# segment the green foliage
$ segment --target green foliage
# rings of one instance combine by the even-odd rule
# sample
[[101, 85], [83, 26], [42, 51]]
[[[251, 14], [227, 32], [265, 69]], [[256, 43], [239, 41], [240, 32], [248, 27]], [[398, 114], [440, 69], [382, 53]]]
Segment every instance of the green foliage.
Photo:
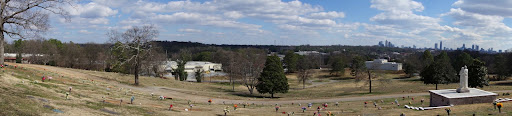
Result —
[[294, 53], [293, 51], [287, 51], [284, 58], [283, 57], [283, 61], [287, 68], [288, 69], [287, 72], [291, 73], [296, 71], [297, 69], [297, 67], [299, 55]]
[[116, 42], [111, 50], [111, 54], [113, 57], [113, 59], [109, 60], [110, 64], [112, 65], [112, 69], [110, 69], [114, 72], [118, 72], [126, 74], [128, 74], [130, 73], [130, 69], [129, 66], [131, 65], [130, 62], [126, 62], [127, 59], [128, 61], [128, 57], [127, 52], [123, 51], [122, 46], [121, 48], [122, 44], [121, 42]]
[[446, 52], [444, 50], [440, 55], [436, 56], [435, 60], [436, 61], [429, 65], [420, 73], [421, 79], [425, 84], [435, 84], [437, 90], [437, 84], [446, 84], [459, 81], [458, 80], [458, 79], [453, 68], [450, 64], [450, 60]]
[[356, 76], [361, 74], [362, 72], [363, 74], [366, 69], [365, 60], [360, 56], [355, 56], [352, 61], [351, 68], [350, 66], [351, 71], [351, 75]]
[[17, 53], [16, 56], [16, 63], [22, 63], [22, 57], [21, 53]]
[[258, 92], [263, 94], [267, 93], [271, 94], [271, 98], [276, 93], [287, 93], [289, 89], [289, 87], [288, 82], [283, 70], [282, 64], [278, 56], [268, 56], [266, 62], [265, 61], [265, 66], [258, 81], [259, 83], [256, 87]]
[[343, 57], [337, 56], [331, 56], [331, 58], [329, 59], [331, 63], [331, 68], [332, 66], [330, 73], [332, 74], [334, 73], [337, 77], [339, 74], [344, 75], [345, 69], [344, 71], [345, 66], [344, 62], [342, 58]]
[[423, 64], [423, 66], [427, 67], [428, 66], [435, 61], [434, 60], [434, 59], [432, 54], [431, 54], [430, 50], [425, 50], [423, 53], [422, 57], [421, 57]]
[[65, 46], [64, 45], [60, 40], [54, 39], [53, 38], [46, 41], [51, 44], [56, 46], [58, 50], [63, 50], [61, 49]]
[[203, 74], [204, 71], [200, 69], [198, 70], [196, 70], [195, 73], [195, 77], [198, 83], [199, 82], [200, 83], [201, 82], [204, 75]]
[[186, 61], [179, 60], [181, 61], [177, 61], [178, 67], [175, 69], [173, 69], [175, 74], [174, 75], [176, 80], [185, 81], [188, 76], [187, 72], [185, 72], [185, 67]]
[[500, 54], [499, 54], [495, 56], [494, 64], [496, 65], [494, 65], [495, 73], [496, 73], [498, 78], [495, 79], [497, 80], [506, 80], [507, 76], [511, 75], [510, 74], [508, 70], [507, 63], [506, 65], [506, 60], [504, 56]]
[[[508, 74], [511, 74], [512, 70], [512, 54], [509, 54], [508, 57], [505, 58], [507, 69], [509, 73]], [[508, 76], [510, 75], [506, 75]]]
[[485, 67], [485, 63], [477, 59], [473, 59], [472, 65], [468, 67], [468, 86], [471, 87], [478, 87], [482, 88], [489, 85], [489, 81], [486, 77], [487, 73], [487, 67]]
[[20, 53], [23, 48], [24, 44], [23, 46], [24, 41], [21, 39], [17, 40], [15, 40], [14, 43], [14, 47], [16, 52], [19, 53]]
[[460, 70], [460, 68], [465, 66], [469, 66], [473, 63], [473, 59], [468, 53], [464, 52], [463, 53], [459, 55], [455, 61], [454, 70]]
[[405, 73], [410, 75], [411, 77], [413, 73], [417, 73], [418, 72], [417, 68], [419, 68], [417, 66], [411, 63], [407, 62], [403, 64], [404, 68], [404, 71]]
[[196, 61], [212, 61], [212, 52], [203, 51], [205, 52], [201, 52], [197, 54], [196, 54], [193, 60]]

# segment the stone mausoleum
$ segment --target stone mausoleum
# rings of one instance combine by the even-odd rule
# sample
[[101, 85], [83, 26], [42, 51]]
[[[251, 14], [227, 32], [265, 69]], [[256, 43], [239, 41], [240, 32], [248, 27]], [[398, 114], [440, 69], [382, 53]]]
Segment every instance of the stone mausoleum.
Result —
[[474, 88], [468, 88], [468, 71], [467, 67], [462, 67], [462, 68], [459, 74], [460, 76], [460, 87], [457, 89], [432, 90], [429, 90], [430, 94], [430, 106], [432, 107], [441, 106], [460, 105], [465, 104], [486, 103], [492, 103], [496, 98], [497, 94], [495, 93], [490, 92]]

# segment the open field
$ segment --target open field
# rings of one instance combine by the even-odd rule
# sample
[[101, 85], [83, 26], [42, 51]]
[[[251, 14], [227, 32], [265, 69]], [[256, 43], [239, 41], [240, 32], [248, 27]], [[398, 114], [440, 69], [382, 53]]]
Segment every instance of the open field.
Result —
[[[224, 115], [223, 110], [227, 105], [231, 111], [228, 115], [286, 115], [281, 112], [293, 112], [297, 115], [312, 115], [322, 103], [328, 103], [329, 107], [321, 111], [322, 115], [329, 111], [336, 115], [398, 115], [403, 112], [408, 115], [447, 115], [443, 109], [427, 111], [416, 111], [400, 107], [390, 103], [397, 99], [400, 104], [409, 104], [410, 100], [413, 106], [429, 106], [427, 90], [434, 89], [435, 85], [425, 85], [416, 79], [393, 79], [402, 75], [384, 72], [382, 79], [374, 81], [373, 93], [369, 94], [364, 82], [355, 83], [350, 76], [334, 77], [321, 76], [327, 72], [320, 70], [317, 76], [311, 82], [321, 79], [326, 80], [311, 84], [305, 90], [292, 75], [288, 75], [290, 84], [292, 89], [287, 94], [277, 94], [277, 99], [262, 98], [270, 96], [256, 93], [252, 96], [248, 95], [247, 89], [240, 85], [235, 85], [235, 92], [231, 92], [231, 85], [224, 83], [202, 83], [182, 82], [171, 79], [164, 79], [149, 77], [140, 77], [142, 86], [132, 86], [133, 76], [114, 73], [92, 71], [26, 64], [14, 64], [2, 70], [0, 79], [1, 83], [0, 95], [1, 109], [0, 115], [138, 115]], [[462, 105], [451, 108], [454, 115], [471, 115], [475, 113], [479, 115], [512, 115], [510, 103], [504, 103], [504, 113], [498, 114], [491, 104]], [[483, 90], [506, 92], [512, 89], [512, 82], [505, 81], [501, 82], [493, 82]], [[303, 114], [300, 108], [311, 102], [315, 104]], [[447, 85], [439, 85], [439, 89], [456, 88], [457, 84], [449, 84]], [[54, 77], [51, 81], [41, 82], [42, 75]], [[158, 95], [163, 95], [174, 99], [158, 100]], [[69, 87], [73, 88], [67, 101], [64, 94], [69, 91]], [[373, 106], [372, 101], [376, 101], [382, 109], [379, 110]], [[185, 108], [190, 109], [188, 100], [194, 105], [191, 110], [185, 112]], [[277, 114], [274, 108], [276, 103], [281, 107]], [[135, 97], [134, 104], [129, 104], [131, 95]], [[234, 111], [232, 104], [238, 104], [238, 110]], [[212, 105], [207, 105], [208, 98], [214, 101]], [[341, 102], [339, 107], [334, 107], [334, 102]], [[174, 105], [173, 110], [167, 111], [170, 104]], [[365, 101], [369, 102], [368, 108], [363, 107]], [[420, 99], [425, 99], [424, 104], [419, 103]], [[101, 98], [105, 96], [105, 104]], [[511, 98], [512, 96], [501, 96], [497, 96]], [[243, 108], [245, 102], [249, 105]], [[337, 78], [349, 78], [341, 80]], [[19, 66], [14, 69], [13, 65]], [[336, 80], [335, 83], [329, 80]]]

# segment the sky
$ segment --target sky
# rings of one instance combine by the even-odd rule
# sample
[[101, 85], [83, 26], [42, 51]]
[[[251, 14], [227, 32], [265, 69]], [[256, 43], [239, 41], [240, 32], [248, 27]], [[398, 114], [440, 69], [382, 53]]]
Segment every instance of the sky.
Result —
[[67, 21], [56, 15], [50, 16], [51, 28], [44, 36], [48, 38], [54, 38], [66, 42], [85, 43], [89, 42], [100, 43], [108, 42], [107, 31], [114, 30], [123, 31], [133, 26], [150, 25], [156, 26], [160, 33], [156, 40], [179, 41], [188, 41], [212, 44], [288, 45], [376, 45], [380, 41], [389, 41], [398, 46], [434, 47], [434, 44], [443, 41], [443, 46], [451, 48], [460, 47], [464, 44], [469, 45], [476, 44], [485, 49], [492, 47], [496, 50], [512, 48], [512, 1], [506, 0], [176, 0], [83, 0], [74, 5], [66, 7], [71, 16], [71, 20]]

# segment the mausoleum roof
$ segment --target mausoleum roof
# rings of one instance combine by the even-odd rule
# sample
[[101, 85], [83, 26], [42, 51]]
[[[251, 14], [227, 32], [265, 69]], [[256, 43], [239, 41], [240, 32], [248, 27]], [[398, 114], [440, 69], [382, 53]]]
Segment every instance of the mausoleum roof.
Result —
[[460, 93], [456, 92], [456, 89], [452, 89], [434, 90], [428, 90], [432, 93], [434, 93], [441, 96], [448, 98], [457, 98], [472, 97], [485, 96], [494, 95], [498, 95], [495, 93], [486, 91], [474, 88], [469, 88], [469, 91], [471, 92], [465, 93]]

